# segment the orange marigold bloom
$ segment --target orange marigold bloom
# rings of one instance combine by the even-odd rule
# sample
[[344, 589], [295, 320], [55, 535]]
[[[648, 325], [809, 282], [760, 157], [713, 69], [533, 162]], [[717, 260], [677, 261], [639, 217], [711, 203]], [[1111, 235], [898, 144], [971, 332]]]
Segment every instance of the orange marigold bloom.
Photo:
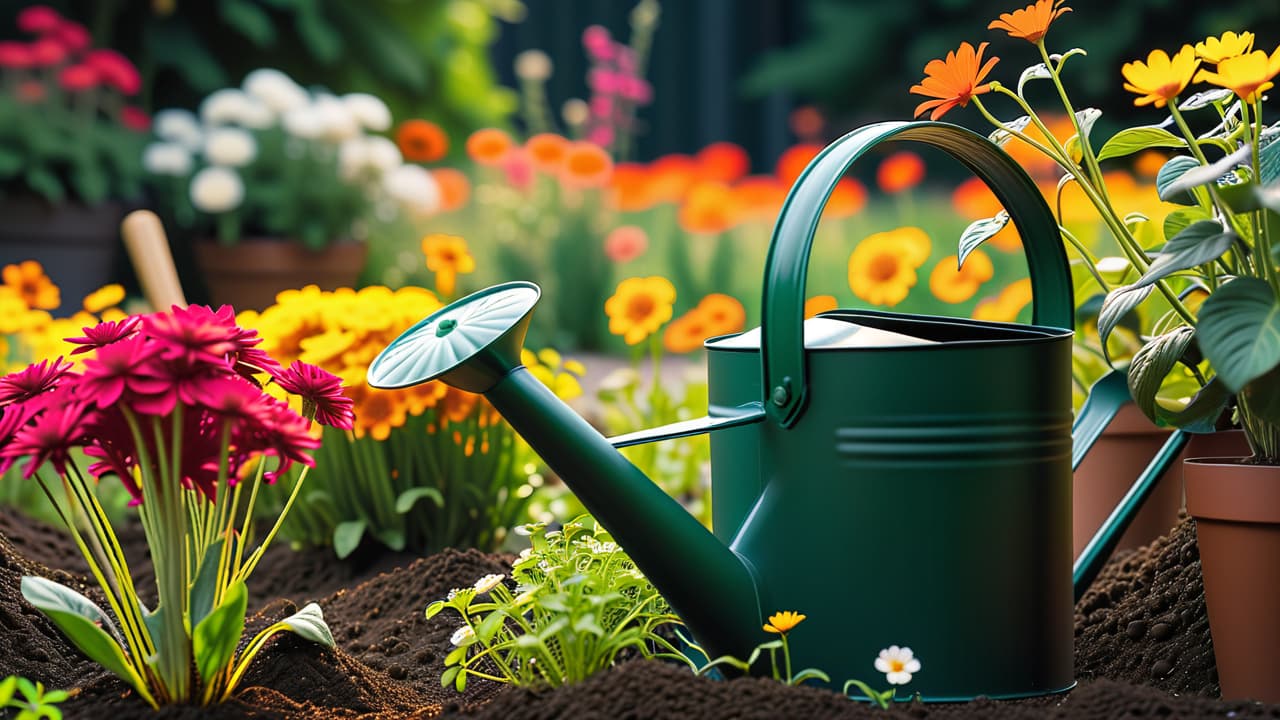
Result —
[[440, 189], [441, 209], [445, 211], [455, 210], [465, 206], [469, 198], [471, 190], [470, 182], [465, 173], [455, 168], [440, 167], [434, 169], [430, 172]]
[[465, 240], [457, 236], [436, 233], [428, 235], [422, 239], [421, 246], [426, 259], [426, 267], [436, 274], [436, 291], [443, 296], [452, 296], [455, 289], [457, 275], [475, 271], [475, 262], [468, 249]]
[[410, 119], [400, 124], [396, 134], [396, 142], [404, 159], [410, 162], [434, 162], [441, 159], [447, 154], [449, 146], [448, 137], [444, 130], [434, 123], [421, 119]]
[[914, 187], [922, 181], [925, 174], [925, 164], [918, 154], [910, 151], [899, 151], [882, 160], [877, 169], [877, 184], [884, 193], [897, 193]]
[[531, 136], [525, 143], [525, 149], [536, 168], [545, 172], [556, 173], [563, 166], [570, 143], [566, 138], [554, 133], [542, 133]]
[[1157, 108], [1163, 107], [1183, 91], [1194, 78], [1201, 79], [1196, 73], [1200, 61], [1191, 45], [1185, 45], [1172, 59], [1162, 50], [1153, 50], [1148, 56], [1147, 61], [1133, 61], [1122, 66], [1122, 74], [1125, 78], [1124, 89], [1140, 96], [1133, 102], [1137, 106], [1152, 104]]
[[772, 220], [776, 218], [788, 193], [788, 188], [774, 177], [767, 175], [746, 176], [731, 188], [739, 210], [740, 217], [745, 220]]
[[822, 145], [811, 143], [802, 143], [791, 147], [784, 151], [778, 159], [775, 168], [775, 174], [782, 183], [789, 187], [797, 180], [807, 166], [818, 154], [823, 149]]
[[953, 304], [964, 302], [976, 294], [981, 284], [991, 279], [994, 273], [994, 267], [989, 257], [982, 250], [974, 250], [967, 257], [963, 266], [957, 267], [958, 259], [956, 255], [949, 256], [938, 262], [930, 274], [929, 287], [935, 297], [944, 302]]
[[630, 162], [615, 164], [610, 184], [610, 200], [613, 207], [619, 211], [628, 212], [643, 211], [653, 206], [657, 202], [650, 183], [650, 171], [644, 164]]
[[988, 43], [981, 43], [976, 50], [969, 43], [963, 42], [957, 51], [948, 53], [945, 59], [933, 59], [924, 67], [925, 77], [921, 83], [911, 87], [908, 92], [933, 98], [918, 105], [914, 113], [917, 118], [931, 109], [930, 120], [936, 120], [956, 106], [965, 107], [974, 96], [991, 92], [990, 84], [981, 83], [999, 60], [994, 56], [983, 63], [983, 55]]
[[370, 389], [363, 396], [355, 410], [354, 430], [356, 437], [363, 437], [367, 434], [377, 440], [382, 441], [388, 438], [392, 428], [403, 426], [406, 420], [406, 404], [402, 401], [400, 392]]
[[674, 320], [665, 328], [663, 335], [663, 346], [667, 351], [675, 353], [686, 353], [694, 351], [702, 347], [706, 338], [713, 334], [707, 330], [706, 318], [694, 309]]
[[1072, 10], [1068, 7], [1060, 7], [1065, 0], [1038, 0], [1034, 4], [1010, 13], [1003, 13], [988, 25], [988, 29], [1004, 29], [1011, 37], [1023, 39], [1037, 44], [1046, 34], [1050, 24], [1061, 15]]
[[703, 318], [707, 325], [709, 336], [716, 335], [723, 335], [739, 332], [743, 329], [746, 318], [745, 309], [740, 301], [733, 297], [722, 293], [713, 293], [704, 297], [695, 309]]
[[737, 209], [736, 198], [728, 186], [717, 182], [699, 182], [690, 189], [687, 199], [678, 211], [678, 221], [681, 227], [688, 232], [698, 234], [717, 234], [729, 229], [736, 223], [740, 216]]
[[574, 142], [567, 148], [561, 170], [561, 179], [566, 185], [579, 188], [603, 187], [609, 183], [613, 170], [613, 161], [609, 154], [600, 146], [587, 142]]
[[696, 154], [695, 161], [698, 165], [698, 175], [701, 179], [727, 183], [731, 183], [745, 176], [750, 168], [750, 158], [744, 149], [735, 144], [727, 142], [718, 142], [707, 146]]
[[823, 212], [823, 217], [835, 219], [850, 217], [857, 213], [865, 206], [867, 198], [867, 191], [864, 185], [856, 179], [850, 178], [842, 178], [837, 184], [829, 198]]
[[649, 167], [649, 189], [655, 201], [678, 202], [682, 200], [689, 189], [697, 180], [698, 164], [692, 157], [681, 154], [669, 154], [654, 161]]
[[610, 317], [609, 332], [622, 336], [628, 345], [636, 345], [647, 338], [672, 317], [676, 291], [668, 279], [658, 276], [634, 277], [623, 280], [617, 287], [615, 294], [605, 302], [605, 312]]
[[495, 128], [486, 128], [474, 132], [468, 139], [466, 143], [466, 149], [469, 156], [476, 162], [483, 165], [497, 165], [502, 162], [514, 146], [512, 139], [506, 132]]
[[27, 260], [17, 264], [6, 265], [2, 272], [4, 285], [13, 290], [29, 307], [50, 310], [57, 308], [60, 304], [60, 292], [58, 288], [45, 273], [40, 263], [34, 260]]
[[818, 295], [807, 299], [804, 305], [803, 314], [805, 319], [813, 317], [821, 313], [836, 309], [838, 305], [836, 298], [832, 295]]
[[1031, 302], [1032, 296], [1031, 282], [1029, 278], [1023, 278], [1009, 285], [994, 298], [987, 298], [977, 304], [972, 314], [973, 319], [992, 321], [1015, 322], [1025, 306]]
[[806, 618], [806, 615], [792, 611], [783, 611], [769, 616], [767, 623], [762, 627], [765, 631], [777, 634], [784, 634], [791, 630]]
[[851, 289], [857, 297], [872, 304], [892, 307], [905, 299], [917, 281], [916, 266], [911, 260], [911, 249], [893, 237], [891, 233], [878, 233], [862, 240], [851, 253], [848, 264], [848, 281]]
[[1261, 94], [1275, 86], [1273, 80], [1280, 71], [1280, 46], [1269, 57], [1265, 51], [1258, 50], [1234, 57], [1225, 58], [1217, 64], [1216, 73], [1201, 69], [1195, 76], [1195, 82], [1206, 82], [1230, 89], [1246, 103], [1254, 103], [1260, 98]]

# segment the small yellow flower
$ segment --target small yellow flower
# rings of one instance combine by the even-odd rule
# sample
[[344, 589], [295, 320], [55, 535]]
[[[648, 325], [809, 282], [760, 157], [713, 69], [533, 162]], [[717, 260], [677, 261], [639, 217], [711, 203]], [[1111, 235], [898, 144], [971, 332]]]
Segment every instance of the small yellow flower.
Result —
[[1238, 34], [1233, 31], [1228, 31], [1220, 37], [1210, 37], [1201, 42], [1196, 44], [1195, 49], [1197, 55], [1206, 62], [1216, 64], [1226, 59], [1246, 54], [1252, 50], [1254, 41], [1254, 33], [1246, 31]]
[[967, 257], [963, 266], [957, 267], [958, 260], [955, 254], [939, 261], [930, 274], [929, 287], [934, 296], [946, 303], [961, 303], [972, 297], [983, 283], [991, 279], [994, 269], [990, 258], [980, 250], [975, 250]]
[[1137, 107], [1151, 104], [1160, 109], [1183, 91], [1196, 75], [1200, 61], [1191, 45], [1184, 45], [1172, 59], [1162, 50], [1153, 50], [1145, 61], [1133, 61], [1122, 66], [1122, 74], [1126, 80], [1123, 88], [1140, 96], [1134, 101]]
[[768, 621], [763, 627], [765, 631], [777, 634], [785, 634], [795, 627], [801, 622], [806, 619], [806, 615], [792, 611], [782, 611], [769, 616]]
[[422, 239], [421, 246], [426, 259], [426, 267], [436, 274], [436, 290], [442, 295], [451, 297], [454, 293], [457, 275], [470, 273], [475, 270], [475, 262], [468, 249], [466, 242], [462, 237], [437, 233], [428, 235]]
[[1280, 71], [1280, 46], [1270, 56], [1260, 50], [1234, 57], [1226, 58], [1218, 63], [1216, 72], [1202, 70], [1195, 76], [1196, 82], [1206, 82], [1233, 90], [1245, 103], [1252, 103], [1258, 100], [1262, 93], [1274, 86], [1273, 79]]
[[901, 230], [874, 234], [862, 240], [851, 254], [848, 263], [848, 281], [851, 289], [857, 297], [869, 303], [891, 307], [904, 300], [917, 282], [916, 270], [921, 253], [918, 246], [911, 240], [917, 236], [911, 232], [901, 234]]
[[123, 301], [125, 294], [123, 286], [119, 284], [109, 284], [98, 289], [84, 298], [83, 305], [85, 311], [92, 313], [99, 313], [109, 308], [117, 306]]
[[658, 330], [661, 326], [672, 318], [676, 291], [671, 282], [659, 275], [644, 278], [636, 277], [625, 279], [619, 284], [615, 293], [605, 302], [605, 311], [610, 318], [609, 331], [616, 335], [622, 335], [627, 345], [636, 345]]
[[1029, 278], [1023, 278], [1011, 284], [1000, 292], [998, 296], [982, 300], [975, 308], [972, 314], [973, 319], [990, 321], [1011, 322], [1016, 321], [1019, 314], [1032, 299], [1031, 283]]

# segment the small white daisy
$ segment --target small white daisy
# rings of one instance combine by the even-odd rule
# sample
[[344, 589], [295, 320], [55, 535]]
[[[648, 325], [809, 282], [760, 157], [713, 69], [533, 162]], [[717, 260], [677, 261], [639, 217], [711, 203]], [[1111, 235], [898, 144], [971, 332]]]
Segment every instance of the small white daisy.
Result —
[[886, 674], [886, 679], [890, 684], [901, 685], [910, 683], [913, 674], [919, 672], [922, 666], [919, 660], [914, 657], [912, 650], [908, 647], [901, 647], [893, 645], [888, 648], [881, 650], [878, 657], [875, 661], [875, 668], [879, 671]]

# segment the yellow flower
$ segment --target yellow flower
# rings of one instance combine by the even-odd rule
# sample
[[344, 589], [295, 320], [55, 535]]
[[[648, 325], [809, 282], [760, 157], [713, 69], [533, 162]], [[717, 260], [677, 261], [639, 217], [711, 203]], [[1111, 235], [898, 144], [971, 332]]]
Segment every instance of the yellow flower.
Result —
[[83, 306], [86, 311], [92, 313], [99, 313], [106, 309], [117, 306], [125, 298], [125, 292], [123, 286], [119, 284], [109, 284], [98, 289], [84, 298]]
[[957, 256], [953, 255], [943, 259], [936, 265], [930, 275], [929, 286], [931, 291], [939, 300], [949, 303], [961, 303], [972, 297], [983, 283], [991, 279], [993, 275], [993, 265], [989, 257], [980, 250], [975, 250], [967, 257], [963, 266], [957, 268]]
[[763, 627], [765, 631], [777, 634], [785, 634], [795, 627], [801, 622], [806, 619], [806, 615], [792, 611], [783, 611], [769, 616], [768, 621]]
[[1195, 45], [1195, 50], [1198, 56], [1206, 62], [1216, 64], [1225, 59], [1242, 55], [1250, 52], [1253, 48], [1254, 36], [1253, 32], [1243, 32], [1238, 34], [1233, 31], [1228, 31], [1220, 37], [1210, 37]]
[[1067, 12], [1072, 12], [1070, 7], [1059, 7], [1065, 0], [1039, 0], [1034, 4], [1012, 13], [1004, 13], [988, 25], [988, 29], [1003, 29], [1012, 37], [1023, 39], [1035, 44], [1043, 38], [1053, 20]]
[[457, 275], [475, 271], [475, 262], [468, 250], [465, 240], [458, 236], [437, 233], [425, 236], [421, 242], [422, 251], [426, 257], [426, 267], [436, 274], [436, 289], [442, 296], [453, 296]]
[[41, 264], [33, 260], [28, 260], [18, 264], [6, 265], [2, 272], [4, 284], [16, 291], [29, 307], [49, 310], [57, 308], [61, 302], [59, 289], [44, 272]]
[[1004, 289], [998, 296], [982, 300], [973, 311], [972, 317], [979, 320], [1009, 322], [1015, 321], [1022, 310], [1032, 299], [1031, 282], [1029, 278], [1024, 278], [1013, 283]]
[[1226, 58], [1218, 63], [1216, 72], [1201, 70], [1195, 77], [1196, 81], [1202, 81], [1233, 90], [1245, 103], [1253, 103], [1267, 90], [1274, 86], [1272, 80], [1280, 71], [1280, 46], [1270, 56], [1260, 50], [1234, 57]]
[[890, 231], [871, 235], [861, 241], [851, 254], [848, 263], [848, 276], [849, 286], [856, 296], [873, 304], [891, 307], [905, 299], [917, 281], [916, 269], [919, 265], [920, 250], [911, 239], [917, 235], [913, 232]]
[[1126, 80], [1123, 88], [1140, 96], [1135, 101], [1136, 107], [1152, 104], [1157, 108], [1163, 107], [1171, 100], [1181, 93], [1192, 80], [1200, 63], [1191, 45], [1184, 45], [1172, 59], [1162, 50], [1153, 50], [1145, 61], [1133, 61], [1122, 66], [1122, 74]]
[[658, 275], [645, 278], [635, 277], [624, 280], [619, 284], [615, 293], [605, 302], [605, 312], [610, 317], [609, 331], [616, 335], [622, 335], [627, 345], [635, 345], [646, 339], [672, 318], [676, 290], [668, 280]]
[[402, 427], [406, 420], [406, 405], [395, 391], [369, 390], [355, 409], [355, 420], [354, 429], [356, 437], [362, 437], [366, 434], [380, 441], [388, 439], [392, 427]]

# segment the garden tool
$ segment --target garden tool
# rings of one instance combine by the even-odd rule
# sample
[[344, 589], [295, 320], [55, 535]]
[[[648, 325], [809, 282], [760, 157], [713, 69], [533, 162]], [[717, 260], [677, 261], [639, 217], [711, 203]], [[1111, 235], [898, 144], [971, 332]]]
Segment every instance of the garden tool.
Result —
[[[891, 645], [910, 646], [923, 664], [905, 692], [933, 701], [1024, 697], [1064, 691], [1074, 685], [1071, 568], [1071, 402], [1072, 282], [1056, 222], [1031, 178], [992, 142], [958, 126], [930, 121], [863, 126], [826, 147], [805, 169], [782, 206], [766, 262], [760, 331], [708, 339], [709, 416], [608, 441], [519, 364], [520, 349], [540, 288], [529, 282], [511, 282], [479, 291], [427, 316], [384, 349], [369, 367], [368, 382], [375, 387], [402, 388], [435, 379], [485, 396], [569, 486], [664, 595], [711, 657], [726, 654], [744, 658], [769, 637], [761, 628], [768, 613], [797, 610], [808, 618], [788, 633], [793, 666], [820, 668], [841, 688], [846, 679], [869, 680], [878, 651]], [[987, 182], [1021, 234], [1033, 291], [1032, 325], [843, 308], [821, 314], [822, 323], [844, 323], [850, 331], [807, 330], [802, 315], [808, 259], [822, 209], [842, 176], [865, 153], [885, 141], [909, 141], [940, 149]], [[613, 447], [711, 431], [714, 532], [708, 531]], [[881, 344], [855, 340], [864, 329], [908, 338]]]
[[164, 311], [175, 305], [185, 307], [187, 303], [185, 298], [162, 223], [155, 213], [148, 210], [137, 210], [126, 216], [122, 222], [121, 231], [124, 243], [145, 297], [154, 310]]

